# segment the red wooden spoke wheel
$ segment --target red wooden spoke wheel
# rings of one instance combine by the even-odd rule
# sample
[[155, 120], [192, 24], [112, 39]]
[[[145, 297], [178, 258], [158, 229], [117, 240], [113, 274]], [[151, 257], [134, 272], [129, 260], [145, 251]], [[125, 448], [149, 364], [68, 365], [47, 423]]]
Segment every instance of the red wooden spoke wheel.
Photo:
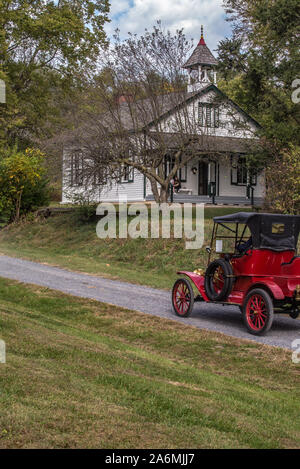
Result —
[[271, 328], [274, 316], [272, 299], [267, 291], [257, 288], [259, 289], [254, 289], [248, 293], [244, 302], [243, 309], [243, 319], [246, 326], [250, 333], [257, 335], [261, 335], [267, 332]]
[[172, 300], [173, 308], [176, 314], [181, 317], [185, 317], [189, 316], [193, 308], [194, 302], [194, 295], [192, 287], [189, 281], [185, 279], [181, 278], [176, 281], [173, 287], [172, 294]]

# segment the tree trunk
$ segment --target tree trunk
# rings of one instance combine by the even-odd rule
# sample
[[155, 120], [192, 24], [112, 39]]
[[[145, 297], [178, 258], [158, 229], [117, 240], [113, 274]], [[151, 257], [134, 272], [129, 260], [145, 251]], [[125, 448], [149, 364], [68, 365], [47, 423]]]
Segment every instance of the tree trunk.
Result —
[[156, 203], [160, 204], [163, 203], [167, 203], [168, 201], [169, 192], [168, 190], [169, 186], [168, 184], [160, 185], [160, 189], [158, 189], [158, 184], [156, 180], [154, 179], [149, 178], [150, 180], [152, 192]]
[[16, 221], [18, 221], [20, 217], [20, 211], [21, 201], [22, 193], [23, 191], [21, 190], [17, 197], [16, 206], [15, 222]]
[[167, 203], [168, 201], [168, 194], [169, 196], [168, 190], [168, 186], [161, 186], [160, 193], [160, 203]]
[[160, 198], [157, 186], [157, 181], [156, 183], [155, 179], [150, 178], [151, 189], [156, 203], [160, 204]]

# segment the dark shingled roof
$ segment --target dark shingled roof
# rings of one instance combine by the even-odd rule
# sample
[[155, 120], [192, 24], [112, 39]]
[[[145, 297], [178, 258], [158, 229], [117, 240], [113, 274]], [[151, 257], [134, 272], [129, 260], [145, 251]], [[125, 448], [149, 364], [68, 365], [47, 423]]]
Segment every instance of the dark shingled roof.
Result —
[[[194, 150], [198, 149], [200, 153], [215, 154], [226, 153], [224, 154], [241, 153], [245, 154], [251, 152], [260, 150], [259, 140], [248, 138], [225, 137], [212, 135], [202, 135], [200, 136], [195, 136], [195, 141], [193, 145]], [[161, 134], [160, 132], [160, 138], [164, 136], [165, 144], [171, 149], [176, 149], [178, 145], [182, 144], [182, 136], [172, 133], [167, 133]], [[154, 140], [157, 138], [154, 131], [151, 136]], [[187, 135], [187, 139], [191, 137]]]
[[[199, 91], [189, 92], [181, 91], [183, 92], [173, 92], [156, 96], [151, 99], [143, 99], [128, 103], [126, 102], [119, 105], [116, 113], [125, 130], [133, 131], [135, 126], [139, 125], [141, 129], [164, 116], [173, 110], [177, 107], [182, 106], [189, 100], [199, 94]], [[108, 113], [102, 116], [102, 123], [111, 129], [116, 123]], [[209, 88], [209, 85], [201, 91], [203, 92]]]
[[190, 57], [187, 61], [183, 66], [182, 68], [189, 68], [194, 66], [203, 65], [217, 65], [217, 61], [213, 55], [208, 47], [207, 46], [202, 36], [197, 46]]

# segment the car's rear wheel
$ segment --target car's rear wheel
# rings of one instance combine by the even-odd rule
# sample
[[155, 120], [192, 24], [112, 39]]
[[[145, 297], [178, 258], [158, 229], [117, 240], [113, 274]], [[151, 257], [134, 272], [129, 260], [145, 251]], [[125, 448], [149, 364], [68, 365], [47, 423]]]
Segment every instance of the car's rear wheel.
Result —
[[243, 306], [243, 319], [246, 326], [248, 330], [251, 334], [258, 335], [262, 335], [266, 333], [271, 327], [273, 322], [274, 316], [274, 311], [273, 302], [271, 297], [268, 292], [262, 289], [258, 288], [249, 292], [245, 299]]
[[188, 317], [191, 313], [193, 308], [194, 302], [194, 295], [192, 287], [189, 281], [186, 279], [181, 278], [176, 281], [173, 287], [172, 294], [172, 300], [173, 308], [176, 314], [181, 317]]

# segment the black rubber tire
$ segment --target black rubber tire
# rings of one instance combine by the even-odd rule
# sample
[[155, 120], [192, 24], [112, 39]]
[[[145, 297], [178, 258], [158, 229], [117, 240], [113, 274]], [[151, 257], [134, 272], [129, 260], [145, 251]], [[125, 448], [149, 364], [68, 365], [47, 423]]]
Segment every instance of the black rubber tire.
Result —
[[[191, 284], [188, 280], [184, 278], [179, 278], [174, 284], [172, 291], [172, 301], [173, 309], [176, 315], [180, 317], [188, 317], [191, 313], [193, 309], [194, 303], [194, 293]], [[188, 308], [185, 310], [184, 306], [180, 312], [180, 303], [176, 302], [176, 300], [175, 295], [177, 290], [181, 284], [183, 288], [186, 293], [187, 297], [188, 304]]]
[[[234, 281], [232, 265], [224, 259], [217, 259], [209, 264], [205, 274], [205, 291], [208, 298], [212, 301], [219, 301], [224, 300], [228, 297], [232, 290]], [[220, 267], [223, 271], [224, 284], [220, 293], [216, 292], [213, 286], [213, 276], [215, 272]]]
[[[242, 311], [243, 321], [247, 329], [251, 334], [256, 335], [264, 335], [269, 331], [272, 326], [273, 321], [274, 317], [274, 311], [273, 300], [268, 292], [261, 288], [255, 288], [249, 292], [246, 297], [243, 303], [243, 307]], [[250, 307], [249, 303], [251, 299], [256, 296], [263, 299], [265, 311], [264, 312], [265, 317], [264, 320], [265, 322], [263, 326], [255, 329], [253, 322], [249, 316], [249, 312], [248, 308]]]

